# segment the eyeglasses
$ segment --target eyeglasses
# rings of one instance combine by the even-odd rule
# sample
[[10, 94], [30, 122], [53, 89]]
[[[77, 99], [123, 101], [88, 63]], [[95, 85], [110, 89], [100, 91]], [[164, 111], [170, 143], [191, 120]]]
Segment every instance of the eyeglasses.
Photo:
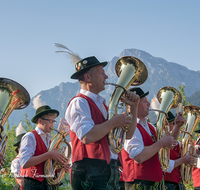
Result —
[[58, 122], [57, 121], [50, 119], [42, 118], [40, 119], [49, 121], [50, 124], [54, 123]]

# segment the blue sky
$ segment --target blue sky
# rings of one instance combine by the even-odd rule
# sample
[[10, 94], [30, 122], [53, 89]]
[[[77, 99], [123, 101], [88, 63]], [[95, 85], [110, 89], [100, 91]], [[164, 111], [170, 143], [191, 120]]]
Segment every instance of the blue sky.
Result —
[[9, 78], [16, 81], [26, 88], [32, 97], [40, 92], [54, 87], [62, 82], [75, 82], [69, 78], [74, 72], [74, 66], [70, 63], [70, 59], [66, 55], [54, 53], [58, 50], [53, 43], [60, 43], [65, 45], [80, 56], [82, 58], [94, 55], [101, 61], [109, 61], [115, 56], [119, 56], [121, 52], [125, 49], [133, 48], [145, 51], [156, 57], [162, 57], [168, 61], [177, 63], [195, 71], [200, 70], [199, 56], [200, 50], [200, 40], [199, 36], [200, 32], [200, 1], [196, 0], [162, 0], [111, 0], [107, 1], [103, 0], [39, 0], [29, 1], [25, 0], [11, 1], [0, 0], [0, 51], [1, 77]]

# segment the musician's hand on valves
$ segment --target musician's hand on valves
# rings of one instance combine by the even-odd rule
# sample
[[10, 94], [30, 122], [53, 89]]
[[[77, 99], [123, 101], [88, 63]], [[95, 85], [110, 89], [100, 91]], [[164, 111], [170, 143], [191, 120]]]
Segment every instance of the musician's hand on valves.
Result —
[[183, 117], [183, 113], [179, 112], [177, 117], [175, 119], [175, 125], [178, 127], [182, 127], [185, 122], [186, 124], [186, 120], [184, 116]]
[[167, 147], [172, 148], [176, 145], [177, 141], [173, 139], [175, 138], [174, 137], [169, 135], [163, 135], [159, 141], [160, 142], [162, 147]]
[[195, 162], [195, 158], [192, 156], [187, 155], [183, 156], [184, 161], [182, 161], [186, 164], [188, 164], [192, 166], [192, 164], [193, 166]]
[[60, 153], [59, 153], [58, 149], [54, 149], [56, 150], [49, 151], [51, 155], [51, 158], [57, 162], [59, 162], [63, 164], [66, 162], [66, 158], [63, 156], [65, 155], [63, 155]]
[[121, 99], [121, 101], [127, 104], [132, 107], [133, 105], [133, 107], [137, 107], [139, 103], [140, 97], [136, 94], [128, 90], [127, 92], [127, 96], [126, 97]]
[[70, 164], [66, 164], [64, 167], [65, 171], [66, 174], [69, 170], [71, 165]]
[[128, 113], [121, 113], [123, 114], [118, 114], [114, 115], [111, 119], [113, 120], [115, 124], [114, 125], [116, 128], [129, 126], [131, 124], [132, 118]]

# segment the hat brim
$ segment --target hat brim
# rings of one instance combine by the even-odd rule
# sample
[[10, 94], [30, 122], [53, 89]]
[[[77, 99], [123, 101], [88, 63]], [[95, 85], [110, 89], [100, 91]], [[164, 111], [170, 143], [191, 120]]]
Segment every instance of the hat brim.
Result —
[[142, 98], [148, 95], [149, 93], [149, 91], [145, 93], [141, 95], [140, 94], [140, 98]]
[[200, 133], [200, 129], [196, 130], [194, 132], [196, 133]]
[[21, 141], [18, 142], [13, 145], [13, 146], [17, 146], [18, 147]]
[[175, 120], [175, 118], [171, 118], [173, 119], [168, 120], [168, 122], [171, 122]]
[[80, 75], [91, 68], [95, 66], [102, 65], [104, 67], [109, 63], [107, 62], [103, 62], [99, 63], [93, 64], [85, 68], [80, 70], [80, 71], [75, 72], [71, 77], [71, 79], [78, 79], [79, 74]]
[[37, 120], [43, 115], [50, 113], [57, 113], [57, 116], [55, 117], [58, 117], [59, 113], [57, 110], [53, 109], [49, 110], [46, 110], [35, 115], [31, 120], [33, 123], [37, 123]]
[[12, 146], [17, 146], [18, 147], [20, 143], [22, 138], [26, 133], [23, 133], [17, 136], [17, 142]]

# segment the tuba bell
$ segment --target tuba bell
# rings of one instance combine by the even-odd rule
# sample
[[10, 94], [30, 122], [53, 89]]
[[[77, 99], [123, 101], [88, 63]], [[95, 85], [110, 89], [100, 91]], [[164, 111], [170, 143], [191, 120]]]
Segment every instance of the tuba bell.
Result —
[[[183, 132], [182, 130], [183, 134], [181, 141], [181, 157], [186, 155], [189, 154], [190, 156], [194, 156], [194, 148], [195, 150], [194, 144], [193, 133], [195, 128], [198, 124], [200, 120], [200, 107], [189, 105], [184, 107], [184, 113], [187, 114], [187, 121], [185, 126], [185, 130]], [[192, 174], [193, 166], [192, 166], [188, 164], [182, 164], [181, 167], [181, 173], [183, 181], [183, 182], [188, 183], [192, 178]]]
[[[29, 94], [25, 88], [18, 83], [10, 79], [4, 78], [0, 78], [0, 152], [3, 156], [4, 157], [5, 156], [6, 144], [8, 137], [6, 134], [3, 136], [2, 137], [2, 133], [4, 129], [3, 127], [10, 114], [11, 114], [14, 109], [22, 109], [28, 106], [30, 102], [30, 98]], [[0, 167], [1, 169], [4, 163], [3, 164], [2, 162]], [[4, 159], [3, 162], [5, 161]]]
[[[108, 119], [111, 119], [118, 111], [118, 104], [120, 99], [123, 94], [126, 94], [126, 91], [130, 85], [136, 86], [139, 85], [143, 84], [146, 80], [148, 76], [148, 71], [144, 63], [140, 60], [134, 57], [130, 56], [124, 56], [119, 59], [116, 63], [115, 68], [116, 73], [119, 78], [117, 84], [110, 83], [106, 83], [106, 84], [110, 84], [115, 86], [115, 88], [110, 99], [108, 109]], [[108, 140], [109, 138], [110, 147], [111, 151], [115, 154], [118, 154], [123, 148], [124, 142], [126, 138], [126, 132], [128, 131], [129, 127], [121, 127], [123, 128], [112, 129], [109, 133]], [[123, 136], [121, 140], [119, 139], [121, 132], [123, 132]]]
[[[169, 135], [168, 123], [167, 118], [167, 112], [168, 112], [170, 108], [175, 108], [179, 105], [178, 104], [182, 102], [182, 97], [179, 91], [176, 89], [172, 87], [164, 87], [160, 89], [157, 94], [157, 98], [160, 104], [160, 106], [159, 110], [151, 109], [148, 110], [153, 111], [158, 111], [159, 113], [156, 123], [157, 135], [157, 140], [160, 140], [162, 136], [163, 132], [163, 129], [165, 129], [165, 134]], [[160, 162], [162, 167], [162, 170], [165, 171], [169, 166], [170, 155], [169, 148], [161, 148], [158, 153]]]
[[[59, 149], [59, 152], [64, 155], [67, 150], [67, 156], [65, 156], [66, 160], [66, 162], [64, 163], [56, 162], [51, 159], [46, 160], [44, 168], [44, 171], [48, 184], [52, 185], [56, 185], [57, 184], [61, 181], [64, 176], [65, 172], [64, 166], [69, 163], [71, 154], [71, 146], [67, 141], [65, 138], [69, 133], [66, 132], [66, 127], [68, 127], [64, 123], [64, 122], [59, 122], [63, 125], [61, 129], [59, 130], [52, 128], [51, 129], [57, 132], [57, 133], [52, 140], [48, 151], [53, 151], [51, 150]], [[55, 172], [60, 171], [57, 173]], [[61, 120], [62, 121], [62, 117]]]

